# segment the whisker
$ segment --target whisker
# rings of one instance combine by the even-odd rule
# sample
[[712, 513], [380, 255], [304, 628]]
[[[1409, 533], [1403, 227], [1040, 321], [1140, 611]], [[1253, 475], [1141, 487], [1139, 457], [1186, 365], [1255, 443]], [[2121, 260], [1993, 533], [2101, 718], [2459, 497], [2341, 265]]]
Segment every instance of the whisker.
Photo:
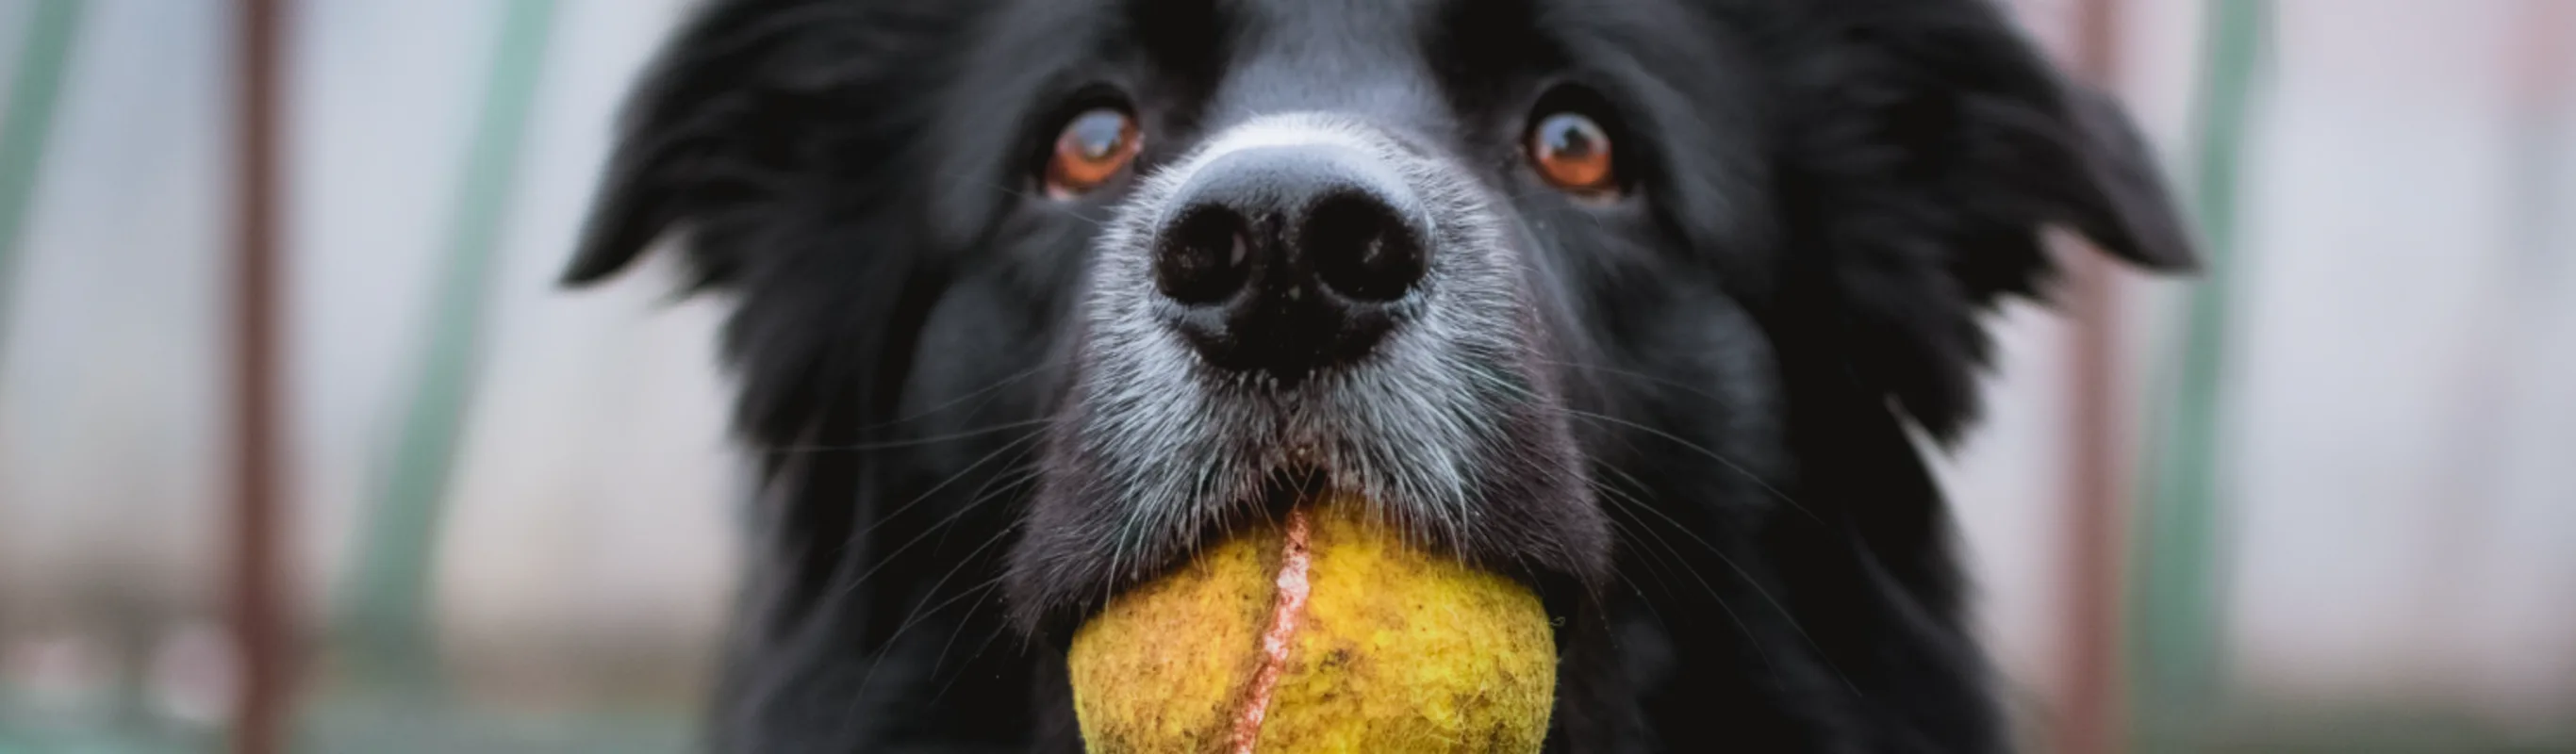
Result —
[[[1640, 506], [1666, 521], [1676, 530], [1700, 544], [1715, 558], [1737, 574], [1751, 590], [1777, 611], [1800, 638], [1817, 652], [1819, 660], [1825, 663], [1856, 697], [1865, 696], [1831, 659], [1819, 642], [1815, 640], [1791, 612], [1765, 589], [1757, 579], [1712, 543], [1701, 537], [1688, 526], [1652, 505]], [[1644, 485], [1626, 472], [1613, 468], [1612, 472], [1643, 489]]]
[[[925, 609], [918, 609], [887, 638], [882, 645], [890, 651], [896, 642], [921, 619], [932, 615], [962, 599], [979, 596], [1003, 583], [998, 577], [978, 585], [963, 589], [957, 594]], [[870, 684], [877, 670], [886, 664], [882, 656], [870, 664], [868, 672], [863, 674], [861, 680], [852, 690], [852, 702], [849, 712], [855, 715], [857, 703], [865, 699], [864, 691]], [[993, 541], [1000, 540], [998, 535]]]
[[[1779, 671], [1768, 652], [1758, 651], [1763, 644], [1757, 635], [1732, 607], [1729, 601], [1690, 564], [1689, 559], [1681, 556], [1679, 551], [1657, 533], [1642, 519], [1637, 519], [1637, 523], [1642, 527], [1671, 553], [1683, 573], [1689, 576], [1702, 587], [1704, 591], [1721, 609], [1757, 650], [1757, 655], [1762, 659], [1767, 670], [1777, 679]], [[1622, 497], [1630, 507], [1654, 511], [1651, 505], [1632, 497]], [[1783, 615], [1794, 624], [1796, 619], [1782, 610]], [[1759, 584], [1752, 584], [1748, 575], [1746, 581], [1758, 591]], [[1628, 514], [1633, 517], [1637, 514], [1632, 510]], [[1658, 621], [1663, 620], [1658, 612]], [[1724, 555], [1717, 556], [1723, 561]], [[1775, 601], [1774, 607], [1779, 608]]]
[[[1621, 505], [1640, 504], [1629, 498], [1604, 507], [1605, 512], [1612, 514], [1606, 518], [1624, 542], [1635, 542], [1645, 560], [1641, 561], [1649, 576], [1657, 582], [1659, 592], [1668, 596], [1677, 594], [1665, 573], [1674, 568], [1688, 569], [1687, 561], [1667, 542], [1662, 542], [1660, 536], [1647, 529], [1644, 520], [1635, 518], [1635, 513], [1627, 513], [1625, 521], [1619, 514]], [[1668, 626], [1672, 625], [1645, 595], [1645, 589], [1621, 569], [1614, 568], [1612, 573], [1641, 598], [1639, 603], [1661, 624]], [[1639, 530], [1655, 537], [1656, 541], [1651, 543], [1638, 535]], [[1648, 548], [1648, 544], [1660, 544], [1664, 550], [1660, 554]]]
[[[965, 587], [959, 592], [935, 604], [916, 607], [889, 637], [885, 644], [889, 647], [910, 628], [931, 617], [962, 600], [982, 595], [1003, 584], [1006, 577], [998, 575], [972, 586]], [[924, 594], [933, 594], [951, 578], [962, 570], [966, 562], [962, 560], [929, 589]], [[978, 553], [1003, 539], [1011, 530], [1005, 529], [998, 532], [977, 549]], [[864, 678], [861, 687], [865, 686]]]
[[1744, 477], [1761, 489], [1774, 496], [1821, 524], [1824, 520], [1793, 497], [1764, 480], [1757, 474], [1721, 454], [1685, 439], [1656, 428], [1608, 415], [1560, 406], [1552, 409], [1570, 416], [1606, 422], [1648, 433], [1683, 446], [1721, 464]]
[[1530, 357], [1534, 363], [1578, 369], [1634, 379], [1674, 388], [1721, 405], [1726, 405], [1729, 400], [1691, 384], [1656, 375], [1604, 365], [1559, 360], [1542, 357]]
[[[979, 503], [988, 495], [999, 494], [1010, 494], [1013, 490], [1036, 480], [1041, 472], [1036, 466], [1029, 466], [1018, 471], [997, 475], [990, 478], [974, 492], [975, 497], [969, 506]], [[939, 541], [934, 548], [945, 548], [948, 534], [954, 531], [953, 526], [943, 530]], [[1016, 457], [1008, 463], [1017, 464], [1026, 457], [1034, 448], [1023, 451], [1020, 457]]]
[[[868, 526], [850, 537], [853, 541], [862, 539], [955, 482], [965, 477], [976, 469], [998, 457], [1042, 436], [1036, 432], [1027, 436], [1008, 442], [956, 472], [911, 500], [878, 518]], [[852, 584], [852, 589], [844, 589], [844, 593], [854, 590], [856, 584]]]
[[979, 397], [983, 397], [1020, 380], [1029, 378], [1057, 365], [1056, 359], [1047, 359], [1027, 369], [998, 378], [992, 383], [905, 416], [855, 428], [856, 432], [874, 431], [922, 419]]
[[[1660, 535], [1645, 528], [1645, 522], [1633, 513], [1624, 511], [1621, 506], [1644, 504], [1625, 492], [1611, 488], [1606, 483], [1595, 480], [1587, 480], [1594, 490], [1603, 494], [1606, 501], [1617, 505], [1605, 505], [1604, 510], [1613, 514], [1626, 513], [1627, 519], [1614, 515], [1606, 519], [1626, 541], [1635, 541], [1641, 553], [1651, 558], [1646, 564], [1654, 568], [1649, 572], [1666, 594], [1672, 593], [1670, 585], [1664, 578], [1663, 567], [1687, 567], [1686, 561], [1670, 543], [1662, 541]], [[1650, 544], [1660, 544], [1663, 548], [1661, 554], [1645, 547]], [[1656, 538], [1651, 543], [1637, 534], [1641, 531]]]
[[765, 455], [783, 455], [808, 453], [861, 452], [912, 447], [975, 437], [1016, 429], [1053, 424], [1056, 420], [1051, 417], [1005, 423], [929, 437], [873, 442], [836, 445], [797, 445], [754, 448], [753, 452]]
[[[997, 575], [974, 586], [964, 588], [958, 593], [933, 605], [917, 606], [879, 646], [889, 652], [909, 629], [960, 600], [980, 595], [1002, 584], [1007, 576]], [[985, 551], [1003, 540], [1017, 528], [1014, 524], [1000, 527], [980, 545], [957, 560], [956, 564], [921, 593], [926, 596], [938, 594], [939, 589]], [[854, 695], [867, 688], [878, 668], [882, 666], [882, 658], [871, 666], [854, 690]]]
[[[973, 618], [989, 600], [978, 600], [970, 605], [966, 613], [959, 617], [956, 629], [952, 631], [948, 640], [934, 656], [934, 662], [929, 672], [935, 677], [943, 666], [950, 650], [954, 647], [956, 641], [972, 623]], [[998, 576], [989, 583], [999, 584], [1003, 577]], [[944, 692], [946, 684], [942, 684]]]
[[947, 517], [921, 531], [893, 550], [876, 557], [876, 563], [850, 583], [842, 587], [844, 592], [854, 591], [881, 569], [934, 533], [942, 530], [985, 502], [992, 499], [1034, 479], [1036, 475], [1032, 470], [992, 493], [979, 495], [950, 513]]
[[[992, 631], [987, 633], [985, 637], [963, 662], [970, 662], [992, 646], [993, 641], [1011, 630], [1006, 626], [998, 626]], [[952, 674], [930, 698], [925, 707], [936, 708], [938, 703], [944, 696], [965, 673], [962, 668], [960, 672]], [[962, 621], [958, 631], [952, 633], [949, 646], [953, 646], [956, 636], [967, 628]], [[944, 646], [940, 653], [943, 660], [949, 648]], [[985, 602], [978, 601], [977, 606], [981, 606]], [[938, 666], [935, 662], [934, 675]]]

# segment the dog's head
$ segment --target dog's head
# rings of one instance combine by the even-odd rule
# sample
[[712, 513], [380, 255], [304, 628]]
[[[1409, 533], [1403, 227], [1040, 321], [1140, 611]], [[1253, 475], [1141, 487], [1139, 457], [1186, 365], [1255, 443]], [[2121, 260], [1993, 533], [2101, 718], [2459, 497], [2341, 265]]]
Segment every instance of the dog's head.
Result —
[[[2151, 268], [2185, 267], [2189, 254], [2146, 151], [2112, 104], [2054, 74], [1982, 0], [1453, 0], [1389, 3], [1174, 0], [716, 0], [679, 36], [636, 99], [570, 280], [598, 280], [676, 230], [702, 283], [738, 296], [727, 348], [742, 381], [739, 426], [758, 447], [860, 447], [848, 454], [768, 455], [784, 505], [776, 575], [813, 600], [884, 571], [929, 577], [966, 567], [998, 576], [1009, 614], [1039, 633], [1168, 566], [1232, 525], [1270, 515], [1282, 489], [1321, 484], [1362, 494], [1418, 541], [1539, 586], [1564, 606], [1615, 582], [1667, 523], [1721, 543], [1799, 498], [1874, 547], [1890, 534], [1821, 473], [1920, 475], [1910, 460], [1839, 466], [1828, 456], [1880, 454], [1878, 423], [1950, 438], [1974, 412], [1973, 374], [1988, 350], [1977, 316], [2002, 296], [2032, 293], [2051, 269], [2038, 231], [2060, 224]], [[936, 533], [942, 526], [1016, 534], [929, 557], [891, 533]], [[947, 586], [903, 591], [916, 610]]]

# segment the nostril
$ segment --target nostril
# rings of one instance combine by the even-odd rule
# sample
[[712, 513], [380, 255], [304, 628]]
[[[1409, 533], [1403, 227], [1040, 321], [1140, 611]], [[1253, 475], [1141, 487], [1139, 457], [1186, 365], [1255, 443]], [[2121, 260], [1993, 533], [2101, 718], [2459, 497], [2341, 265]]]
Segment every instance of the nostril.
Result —
[[1158, 291], [1181, 303], [1195, 305], [1210, 304], [1230, 299], [1243, 285], [1249, 273], [1250, 257], [1243, 219], [1234, 212], [1208, 206], [1191, 211], [1164, 234], [1154, 258], [1154, 276]]
[[1402, 297], [1424, 276], [1425, 264], [1420, 242], [1386, 204], [1364, 194], [1339, 194], [1323, 199], [1313, 208], [1300, 234], [1300, 246], [1323, 284], [1346, 297], [1368, 301], [1392, 301]]

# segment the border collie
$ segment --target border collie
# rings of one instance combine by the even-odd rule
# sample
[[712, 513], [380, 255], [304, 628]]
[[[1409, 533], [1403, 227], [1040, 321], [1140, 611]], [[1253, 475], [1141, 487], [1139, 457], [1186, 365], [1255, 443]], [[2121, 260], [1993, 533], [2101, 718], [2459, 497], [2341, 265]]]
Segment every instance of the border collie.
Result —
[[1998, 751], [2009, 747], [1988, 668], [1969, 631], [1945, 507], [1910, 434], [1951, 441], [1977, 412], [1977, 375], [1991, 349], [1980, 318], [2004, 297], [2037, 295], [2053, 271], [2039, 232], [2057, 225], [2147, 269], [2188, 269], [2193, 253], [2147, 148], [2113, 102], [2055, 72], [1986, 0], [710, 0], [640, 80], [567, 281], [601, 281], [665, 239], [702, 289], [734, 301], [722, 349], [738, 384], [737, 432], [762, 472], [753, 558], [716, 697], [710, 746], [749, 752], [1079, 751], [1063, 658], [1070, 630], [1121, 590], [1163, 572], [1233, 526], [1277, 515], [1285, 489], [1321, 483], [1365, 497], [1410, 538], [1532, 586], [1556, 618], [1559, 673], [1550, 751]]

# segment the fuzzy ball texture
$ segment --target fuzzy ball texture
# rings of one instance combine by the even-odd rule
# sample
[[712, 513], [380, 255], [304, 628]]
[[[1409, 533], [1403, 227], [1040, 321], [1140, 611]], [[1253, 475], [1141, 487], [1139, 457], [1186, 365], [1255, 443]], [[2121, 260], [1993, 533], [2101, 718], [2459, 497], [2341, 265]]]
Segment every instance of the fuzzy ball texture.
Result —
[[1250, 528], [1208, 549], [1173, 573], [1124, 593], [1076, 633], [1068, 659], [1083, 738], [1092, 752], [1536, 752], [1544, 739], [1553, 700], [1556, 654], [1548, 616], [1534, 593], [1516, 582], [1410, 546], [1365, 515], [1365, 500], [1335, 499], [1297, 507], [1283, 523]]

